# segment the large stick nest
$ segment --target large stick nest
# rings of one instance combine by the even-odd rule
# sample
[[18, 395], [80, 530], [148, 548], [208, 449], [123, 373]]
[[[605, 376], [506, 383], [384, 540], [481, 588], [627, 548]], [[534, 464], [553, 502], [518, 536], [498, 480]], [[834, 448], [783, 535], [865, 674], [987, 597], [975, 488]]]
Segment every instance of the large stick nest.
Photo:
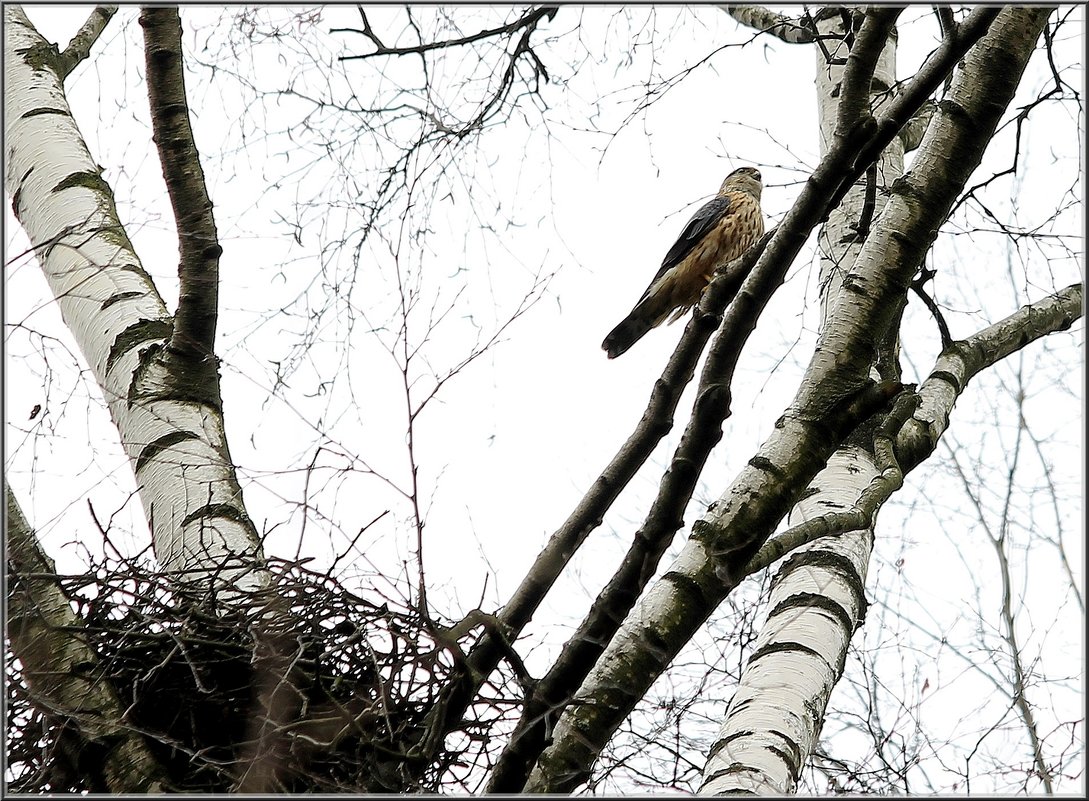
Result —
[[[179, 591], [176, 580], [129, 563], [100, 566], [84, 575], [59, 578], [83, 625], [82, 633], [99, 660], [87, 670], [114, 689], [123, 710], [123, 723], [140, 733], [174, 790], [185, 792], [227, 792], [245, 788], [254, 771], [264, 771], [264, 789], [283, 792], [436, 792], [445, 772], [462, 755], [444, 746], [441, 732], [427, 732], [425, 717], [440, 701], [440, 693], [456, 665], [456, 654], [434, 641], [430, 627], [414, 611], [396, 611], [358, 597], [328, 575], [311, 572], [296, 563], [276, 562], [271, 565], [271, 586], [232, 601], [226, 612], [213, 610], [210, 592]], [[93, 743], [80, 734], [78, 722], [42, 704], [24, 684], [17, 661], [7, 660], [7, 776], [12, 793], [106, 791], [101, 769], [107, 744]], [[461, 742], [488, 740], [488, 722], [467, 723]]]

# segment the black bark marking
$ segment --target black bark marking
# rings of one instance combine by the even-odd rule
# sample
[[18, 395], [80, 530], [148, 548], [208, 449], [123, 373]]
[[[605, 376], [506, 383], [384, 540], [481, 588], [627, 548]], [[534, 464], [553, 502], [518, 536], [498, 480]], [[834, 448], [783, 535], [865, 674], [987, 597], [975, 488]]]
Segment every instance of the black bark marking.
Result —
[[708, 762], [712, 759], [728, 745], [733, 741], [739, 738], [753, 735], [755, 733], [751, 730], [741, 730], [719, 739], [713, 743], [708, 753]]
[[37, 108], [27, 111], [22, 115], [22, 119], [27, 119], [35, 116], [51, 114], [65, 116], [70, 116], [67, 112], [61, 109], [45, 108]]
[[679, 591], [692, 597], [698, 604], [703, 605], [708, 604], [708, 599], [701, 585], [691, 578], [681, 573], [674, 571], [669, 571], [663, 575], [662, 580], [667, 581]]
[[953, 373], [943, 370], [936, 370], [930, 374], [930, 378], [944, 381], [952, 386], [956, 394], [960, 395], [964, 388], [958, 378]]
[[769, 612], [768, 619], [797, 610], [818, 609], [826, 612], [838, 620], [847, 632], [853, 632], [855, 622], [848, 611], [841, 605], [823, 595], [811, 593], [798, 593], [785, 600]]
[[127, 291], [114, 294], [101, 303], [100, 310], [104, 310], [118, 302], [129, 299], [143, 296], [144, 292], [134, 291]]
[[82, 187], [103, 193], [112, 198], [112, 194], [107, 183], [98, 171], [80, 171], [68, 175], [54, 186], [54, 192], [77, 187]]
[[750, 466], [759, 470], [770, 473], [777, 479], [783, 479], [786, 475], [784, 471], [767, 458], [761, 456], [757, 456], [749, 461]]
[[196, 520], [203, 518], [218, 518], [230, 520], [244, 526], [252, 536], [257, 537], [256, 529], [249, 517], [242, 510], [235, 506], [223, 503], [213, 503], [200, 507], [189, 514], [180, 522], [183, 527]]
[[115, 338], [106, 362], [105, 372], [108, 374], [117, 360], [140, 344], [151, 341], [162, 341], [168, 339], [173, 329], [172, 321], [160, 319], [152, 320], [142, 319], [128, 327]]
[[178, 430], [167, 434], [155, 440], [144, 447], [137, 459], [135, 472], [138, 476], [143, 467], [161, 452], [180, 442], [190, 440], [199, 440], [200, 438], [197, 434], [187, 431]]

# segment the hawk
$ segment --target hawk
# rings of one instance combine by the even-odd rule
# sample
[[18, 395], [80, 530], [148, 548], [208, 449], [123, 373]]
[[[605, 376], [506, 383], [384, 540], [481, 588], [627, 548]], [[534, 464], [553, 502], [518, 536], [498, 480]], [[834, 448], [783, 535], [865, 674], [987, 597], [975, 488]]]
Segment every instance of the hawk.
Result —
[[629, 315], [610, 332], [601, 345], [611, 359], [621, 355], [649, 331], [670, 317], [669, 322], [677, 320], [696, 304], [718, 266], [730, 262], [745, 253], [764, 233], [764, 223], [760, 205], [762, 185], [760, 172], [753, 167], [742, 167], [730, 173], [723, 182], [715, 198], [703, 205], [688, 222], [662, 262], [661, 268]]

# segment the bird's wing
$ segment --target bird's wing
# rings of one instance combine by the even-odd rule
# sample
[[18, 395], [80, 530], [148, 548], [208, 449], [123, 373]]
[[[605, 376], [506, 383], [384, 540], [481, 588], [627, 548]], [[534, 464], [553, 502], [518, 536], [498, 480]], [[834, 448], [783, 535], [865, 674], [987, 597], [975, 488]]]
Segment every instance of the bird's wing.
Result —
[[664, 257], [661, 267], [648, 286], [644, 296], [648, 294], [658, 280], [664, 276], [669, 270], [681, 262], [730, 210], [731, 202], [729, 197], [717, 196], [699, 208], [685, 226], [678, 238]]
[[662, 272], [680, 263], [693, 249], [707, 233], [711, 231], [730, 209], [731, 202], [729, 197], [719, 195], [706, 203], [692, 216], [676, 241], [667, 253], [662, 263]]

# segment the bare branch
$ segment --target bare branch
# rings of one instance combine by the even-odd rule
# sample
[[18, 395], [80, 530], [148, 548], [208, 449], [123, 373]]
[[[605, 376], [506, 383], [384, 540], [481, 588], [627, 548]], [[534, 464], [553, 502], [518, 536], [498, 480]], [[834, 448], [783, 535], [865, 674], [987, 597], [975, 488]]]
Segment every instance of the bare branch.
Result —
[[[1007, 679], [1009, 685], [1001, 688], [1009, 694], [1020, 715], [1032, 748], [1036, 774], [1041, 780], [1047, 794], [1052, 794], [1052, 773], [1046, 762], [1034, 713], [1026, 696], [1028, 679], [1021, 646], [1017, 637], [1015, 616], [1013, 610], [1013, 581], [1008, 554], [1009, 508], [1016, 484], [1015, 479], [1020, 462], [1021, 450], [1026, 433], [1023, 415], [1019, 415], [1019, 421], [1009, 459], [1002, 515], [996, 527], [989, 525], [979, 496], [968, 479], [955, 450], [947, 443], [950, 460], [966, 494], [977, 511], [979, 525], [983, 528], [995, 551], [1001, 583], [1001, 615], [1003, 626], [1002, 638], [1007, 647], [1010, 667], [1013, 675]], [[1017, 399], [1019, 411], [1023, 411], [1024, 393], [1021, 371], [1017, 369]]]
[[[510, 743], [494, 769], [488, 792], [519, 792], [533, 762], [545, 744], [546, 735], [651, 578], [677, 530], [683, 526], [683, 513], [711, 451], [722, 437], [722, 423], [730, 414], [730, 387], [736, 363], [752, 329], [734, 338], [716, 338], [701, 374], [692, 415], [644, 521], [636, 533], [618, 569], [595, 600], [589, 613], [567, 642], [560, 656], [539, 683], [531, 703], [527, 704]], [[717, 270], [674, 354], [690, 350], [690, 339], [698, 340], [701, 350], [712, 324], [720, 318], [723, 308], [731, 301], [771, 236], [767, 233], [746, 254]]]
[[878, 172], [877, 162], [873, 162], [867, 169], [864, 201], [858, 220], [850, 224], [852, 232], [842, 237], [847, 242], [863, 242], [869, 233], [876, 207]]
[[794, 44], [814, 42], [815, 35], [811, 27], [805, 24], [805, 17], [793, 18], [778, 14], [760, 6], [719, 5], [718, 7], [742, 24], [773, 36], [785, 42]]
[[454, 39], [435, 42], [421, 42], [420, 44], [402, 47], [386, 47], [379, 39], [371, 27], [362, 9], [360, 13], [363, 18], [363, 30], [349, 29], [332, 29], [331, 32], [352, 32], [364, 34], [376, 47], [376, 51], [370, 53], [339, 57], [341, 61], [365, 59], [377, 56], [395, 56], [409, 54], [421, 54], [429, 51], [461, 46], [493, 37], [506, 35], [510, 36], [522, 29], [532, 32], [544, 17], [551, 21], [559, 9], [555, 6], [543, 6], [529, 12], [524, 16], [509, 24], [490, 29], [483, 30], [471, 35]]
[[840, 89], [835, 136], [847, 136], [852, 129], [868, 120], [871, 84], [878, 60], [894, 28], [896, 21], [903, 9], [895, 7], [877, 7], [867, 12], [861, 27], [851, 47], [844, 70]]
[[1078, 283], [1033, 304], [1025, 306], [1004, 319], [964, 340], [956, 342], [939, 357], [931, 374], [918, 389], [923, 401], [921, 407], [898, 434], [896, 442], [897, 457], [906, 472], [930, 455], [947, 426], [954, 402], [975, 375], [1033, 341], [1053, 332], [1065, 330], [1082, 317], [1083, 285]]
[[90, 51], [111, 19], [118, 9], [116, 5], [103, 5], [95, 8], [65, 49], [59, 55], [59, 76], [62, 81], [73, 71], [75, 67], [89, 56]]
[[142, 10], [139, 21], [145, 32], [145, 52], [148, 80], [148, 92], [154, 135], [177, 226], [180, 255], [179, 270], [180, 292], [173, 333], [167, 348], [168, 355], [180, 357], [186, 366], [199, 369], [208, 383], [218, 386], [215, 376], [214, 343], [217, 319], [219, 259], [222, 252], [190, 122], [185, 90], [181, 40], [181, 22], [176, 8], [150, 7]]
[[[709, 286], [661, 376], [655, 383], [644, 414], [631, 434], [568, 518], [552, 536], [503, 610], [500, 621], [512, 640], [525, 626], [587, 536], [598, 527], [605, 513], [672, 426], [673, 416], [681, 395], [693, 376], [696, 365], [723, 309], [738, 290], [738, 286], [761, 253], [769, 238], [767, 234], [747, 254], [723, 268]], [[504, 657], [504, 642], [489, 630], [468, 656], [472, 675], [449, 687], [451, 702], [441, 710], [446, 717], [446, 731], [455, 725], [479, 686], [479, 677], [486, 677]]]
[[[943, 39], [954, 29], [956, 25], [952, 8], [945, 6], [934, 6], [933, 9], [938, 21], [940, 34]], [[943, 94], [948, 92], [951, 82], [951, 75], [946, 77], [943, 83]]]
[[937, 274], [932, 270], [922, 270], [919, 277], [912, 281], [911, 288], [923, 302], [934, 318], [938, 327], [943, 349], [949, 348], [953, 342], [951, 334], [940, 308], [937, 304], [924, 289], [925, 284]]

